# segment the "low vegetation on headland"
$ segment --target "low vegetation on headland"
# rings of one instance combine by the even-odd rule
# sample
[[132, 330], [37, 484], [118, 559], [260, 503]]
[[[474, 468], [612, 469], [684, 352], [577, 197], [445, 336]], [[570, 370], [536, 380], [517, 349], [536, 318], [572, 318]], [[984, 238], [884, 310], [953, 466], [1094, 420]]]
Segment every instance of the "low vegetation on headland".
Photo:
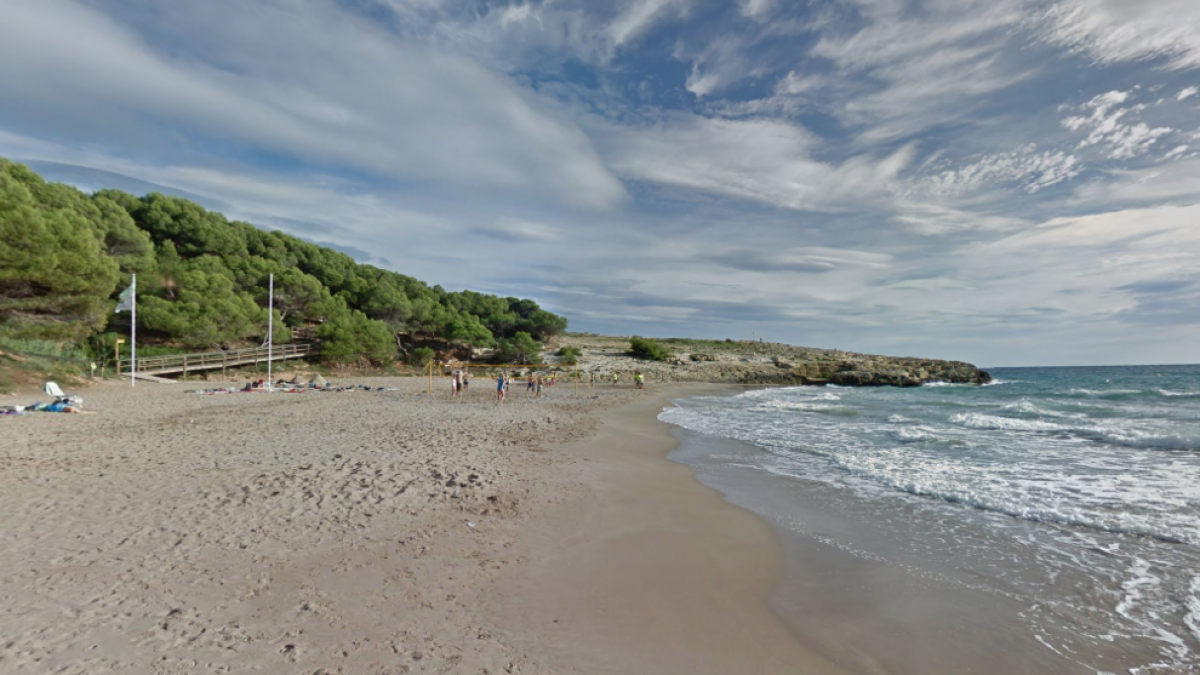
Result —
[[889, 386], [910, 387], [932, 382], [985, 384], [991, 381], [991, 375], [969, 363], [933, 359], [882, 356], [746, 340], [704, 340], [680, 338], [649, 339], [638, 336], [627, 338], [567, 333], [560, 341], [564, 348], [578, 351], [578, 367], [587, 371], [625, 373], [644, 372], [652, 382], [680, 381], [791, 385]]
[[542, 343], [566, 329], [567, 319], [541, 309], [533, 300], [500, 297], [469, 291], [449, 292], [407, 276], [359, 263], [346, 254], [276, 231], [267, 231], [244, 222], [232, 221], [189, 200], [155, 193], [139, 197], [113, 189], [87, 194], [68, 185], [46, 182], [28, 167], [0, 158], [0, 343], [9, 346], [49, 341], [81, 358], [102, 361], [112, 354], [115, 341], [129, 334], [130, 313], [114, 313], [119, 295], [137, 273], [138, 347], [200, 351], [258, 344], [266, 340], [269, 275], [274, 274], [275, 344], [303, 338], [317, 343], [321, 361], [334, 365], [388, 366], [399, 359], [422, 366], [436, 354], [490, 346], [506, 358], [521, 359], [540, 353]]

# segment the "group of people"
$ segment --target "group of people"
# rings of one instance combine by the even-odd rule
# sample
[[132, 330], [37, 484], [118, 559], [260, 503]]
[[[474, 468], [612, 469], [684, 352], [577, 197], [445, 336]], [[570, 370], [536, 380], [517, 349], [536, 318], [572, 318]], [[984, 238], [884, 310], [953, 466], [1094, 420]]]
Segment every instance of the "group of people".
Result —
[[[640, 371], [635, 371], [633, 377], [636, 389], [644, 389], [645, 383], [645, 375]], [[614, 372], [611, 375], [611, 382], [613, 386], [617, 385], [619, 381], [619, 377], [618, 373]], [[596, 375], [593, 371], [590, 378], [590, 383], [593, 387], [596, 382]]]
[[[543, 394], [543, 389], [556, 383], [558, 377], [554, 376], [547, 377], [539, 375], [529, 377], [526, 390], [540, 398]], [[465, 371], [456, 371], [451, 375], [452, 397], [461, 399], [469, 385], [469, 373]], [[496, 377], [497, 404], [503, 403], [509, 390], [511, 379], [508, 375], [501, 373]]]
[[536, 398], [540, 398], [543, 394], [543, 389], [557, 384], [557, 375], [552, 375], [548, 377], [537, 375], [535, 376], [530, 376], [527, 381], [527, 392], [532, 393]]
[[[538, 375], [530, 375], [527, 380], [527, 392], [531, 394], [536, 398], [541, 398], [544, 394], [544, 389], [557, 383], [557, 374], [552, 374], [548, 376]], [[465, 370], [455, 370], [451, 376], [452, 398], [461, 399], [469, 385], [469, 372]], [[510, 388], [511, 377], [502, 373], [496, 376], [497, 405], [503, 403]], [[635, 371], [633, 377], [635, 387], [642, 390], [645, 386], [645, 375], [640, 371]], [[597, 381], [597, 373], [591, 372], [589, 376], [589, 384], [594, 387]], [[615, 372], [611, 374], [612, 385], [616, 385], [619, 381], [619, 374]]]

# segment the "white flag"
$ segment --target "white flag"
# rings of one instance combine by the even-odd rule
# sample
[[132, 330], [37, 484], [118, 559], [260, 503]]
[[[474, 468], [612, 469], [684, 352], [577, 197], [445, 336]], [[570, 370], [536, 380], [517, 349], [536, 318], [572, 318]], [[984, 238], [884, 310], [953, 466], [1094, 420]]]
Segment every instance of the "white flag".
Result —
[[119, 313], [123, 311], [131, 311], [133, 308], [133, 293], [134, 287], [131, 283], [131, 286], [126, 288], [119, 296], [119, 303], [115, 309], [115, 313]]

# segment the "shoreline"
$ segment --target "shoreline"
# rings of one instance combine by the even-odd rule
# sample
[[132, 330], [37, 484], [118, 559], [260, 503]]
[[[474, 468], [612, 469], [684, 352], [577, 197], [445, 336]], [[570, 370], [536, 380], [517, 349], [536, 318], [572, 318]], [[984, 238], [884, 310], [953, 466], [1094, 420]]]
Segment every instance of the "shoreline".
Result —
[[[681, 444], [670, 458], [693, 468], [699, 480], [769, 522], [783, 544], [788, 573], [771, 595], [771, 606], [803, 645], [857, 675], [886, 672], [901, 675], [962, 671], [983, 675], [1012, 673], [1189, 672], [1197, 666], [1188, 631], [1195, 616], [1195, 551], [1146, 537], [1045, 522], [911, 493], [859, 477], [854, 457], [876, 458], [884, 466], [896, 456], [928, 457], [912, 446], [896, 447], [897, 429], [915, 428], [957, 439], [942, 407], [921, 416], [930, 401], [999, 408], [1023, 394], [988, 394], [983, 390], [934, 390], [915, 402], [883, 392], [840, 391], [837, 399], [794, 390], [752, 392], [743, 400], [720, 398], [688, 399], [666, 416]], [[976, 393], [991, 396], [982, 403], [968, 397]], [[870, 432], [883, 437], [872, 447]], [[936, 470], [947, 465], [928, 460]]]
[[799, 642], [770, 607], [768, 597], [785, 575], [783, 544], [766, 520], [727, 501], [721, 493], [700, 483], [689, 466], [667, 459], [679, 442], [669, 433], [674, 427], [656, 418], [670, 399], [726, 391], [729, 385], [673, 385], [662, 385], [643, 399], [598, 413], [602, 423], [590, 436], [555, 448], [572, 461], [570, 479], [580, 486], [574, 498], [524, 523], [515, 544], [530, 561], [511, 569], [500, 581], [489, 609], [506, 627], [505, 638], [522, 648], [542, 652], [554, 672], [607, 673], [803, 673], [835, 675], [845, 672]]
[[704, 482], [740, 508], [744, 508], [768, 523], [783, 549], [787, 569], [770, 596], [769, 605], [800, 643], [855, 675], [883, 672], [899, 675], [952, 672], [957, 668], [982, 675], [1002, 675], [1015, 672], [1084, 675], [1095, 672], [1055, 653], [1032, 637], [1018, 619], [1022, 608], [1007, 597], [983, 591], [964, 580], [951, 561], [904, 561], [901, 552], [865, 523], [867, 506], [818, 483], [769, 475], [740, 465], [762, 450], [738, 440], [708, 436], [677, 426], [671, 427], [681, 446], [671, 458], [704, 476]]

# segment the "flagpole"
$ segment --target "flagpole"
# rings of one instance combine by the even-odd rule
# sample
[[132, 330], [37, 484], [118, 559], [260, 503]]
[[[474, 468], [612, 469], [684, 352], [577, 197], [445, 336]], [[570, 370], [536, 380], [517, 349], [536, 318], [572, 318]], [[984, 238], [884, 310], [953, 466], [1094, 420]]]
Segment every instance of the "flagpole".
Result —
[[131, 388], [136, 386], [136, 374], [137, 370], [136, 363], [136, 283], [136, 274], [132, 274], [131, 297], [132, 302], [131, 311], [131, 363], [130, 367], [131, 377]]
[[267, 387], [268, 391], [273, 390], [272, 363], [273, 345], [273, 274], [269, 274], [269, 297], [268, 320], [268, 370]]

